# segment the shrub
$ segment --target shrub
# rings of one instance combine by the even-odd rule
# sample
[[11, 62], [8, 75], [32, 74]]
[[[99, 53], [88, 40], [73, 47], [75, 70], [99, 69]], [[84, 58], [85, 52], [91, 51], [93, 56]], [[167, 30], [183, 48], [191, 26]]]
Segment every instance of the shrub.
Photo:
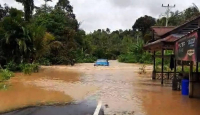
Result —
[[51, 65], [50, 60], [45, 58], [42, 58], [37, 61], [40, 65], [50, 66]]
[[29, 75], [33, 72], [33, 68], [29, 65], [31, 64], [25, 64], [22, 70], [24, 74], [29, 74]]
[[39, 70], [39, 64], [35, 63], [36, 64], [20, 64], [20, 67], [24, 74], [29, 74], [29, 75], [34, 72], [38, 72]]
[[10, 71], [7, 69], [1, 69], [0, 72], [0, 81], [3, 81], [8, 80], [15, 75], [14, 74], [14, 73]]
[[17, 65], [14, 61], [10, 61], [9, 64], [8, 62], [6, 66], [5, 64], [5, 68], [8, 70], [13, 71], [17, 71], [18, 70], [18, 66]]
[[97, 60], [97, 58], [93, 56], [89, 55], [88, 56], [82, 57], [77, 59], [77, 62], [80, 63], [92, 63]]
[[9, 85], [2, 83], [0, 83], [0, 90], [7, 90], [9, 87]]
[[131, 44], [128, 48], [128, 51], [124, 54], [119, 56], [118, 59], [119, 62], [132, 63], [142, 63], [151, 64], [153, 61], [150, 53], [149, 53], [145, 51], [144, 50], [143, 48], [144, 42], [141, 40], [136, 43]]
[[137, 58], [136, 60], [137, 57], [133, 55], [129, 54], [123, 54], [125, 55], [120, 55], [118, 58], [119, 63], [120, 62], [129, 63], [137, 63]]
[[128, 54], [124, 54], [119, 56], [118, 59], [119, 62], [130, 63], [140, 63], [151, 64], [152, 63], [152, 59], [150, 54], [149, 53], [137, 54], [130, 53]]

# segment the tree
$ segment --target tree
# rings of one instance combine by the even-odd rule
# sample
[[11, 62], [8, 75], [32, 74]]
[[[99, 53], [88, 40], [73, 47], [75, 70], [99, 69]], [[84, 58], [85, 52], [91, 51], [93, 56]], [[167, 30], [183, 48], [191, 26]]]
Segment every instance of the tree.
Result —
[[45, 27], [47, 32], [52, 34], [56, 37], [55, 38], [50, 45], [50, 54], [47, 56], [53, 64], [70, 64], [76, 57], [75, 58], [76, 54], [75, 53], [82, 43], [82, 39], [81, 32], [79, 29], [79, 25], [77, 22], [77, 20], [70, 17], [69, 16], [67, 12], [59, 7], [51, 8], [48, 12], [44, 12], [45, 7], [39, 7], [41, 8], [36, 10], [36, 15], [34, 16], [33, 23], [35, 23], [36, 26], [41, 26]]
[[2, 22], [0, 24], [2, 31], [0, 40], [1, 42], [1, 46], [3, 50], [7, 61], [9, 61], [13, 60], [18, 63], [19, 63], [30, 56], [31, 52], [33, 49], [32, 44], [32, 40], [30, 36], [30, 31], [28, 30], [23, 22], [23, 12], [13, 8], [11, 8], [7, 17], [3, 18]]
[[139, 29], [137, 30], [141, 31], [143, 36], [149, 31], [151, 26], [154, 26], [156, 22], [155, 20], [156, 19], [150, 16], [145, 15], [144, 17], [141, 17], [137, 19], [135, 23], [132, 27], [133, 29], [134, 30]]
[[107, 34], [110, 34], [110, 29], [108, 27], [106, 30]]
[[50, 48], [51, 41], [55, 40], [54, 39], [54, 36], [49, 33], [46, 32], [46, 28], [42, 26], [38, 26], [33, 23], [29, 24], [26, 23], [23, 19], [23, 12], [13, 8], [11, 8], [9, 12], [8, 16], [7, 16], [3, 18], [2, 22], [0, 22], [0, 48], [4, 52], [0, 52], [3, 56], [0, 57], [0, 62], [3, 58], [4, 59], [8, 62], [13, 61], [18, 64], [24, 62], [29, 62], [31, 58], [32, 62], [33, 61], [40, 58], [49, 52]]
[[4, 8], [1, 4], [0, 7], [0, 20], [1, 20], [6, 16], [8, 15], [10, 9], [11, 8], [6, 5], [8, 4], [4, 4]]
[[[171, 26], [176, 26], [180, 25], [185, 22], [189, 20], [194, 17], [195, 17], [200, 14], [199, 9], [195, 7], [190, 7], [186, 9], [185, 10], [180, 12], [180, 11], [171, 12], [170, 15], [168, 25]], [[166, 17], [162, 17], [161, 19], [158, 19], [156, 25], [160, 26], [164, 26], [166, 21]]]
[[47, 11], [47, 2], [50, 2], [48, 1], [52, 2], [52, 0], [44, 0], [45, 2], [44, 8], [45, 6], [44, 10], [45, 8], [45, 14]]
[[22, 3], [22, 4], [24, 7], [25, 19], [26, 21], [30, 21], [31, 18], [33, 13], [34, 7], [34, 0], [16, 0], [17, 2]]
[[32, 53], [32, 58], [33, 56], [34, 60], [38, 60], [38, 59], [43, 57], [45, 55], [49, 53], [51, 44], [52, 44], [52, 41], [55, 40], [55, 37], [51, 34], [45, 31], [47, 30], [45, 28], [41, 26], [37, 26], [34, 24], [30, 24], [28, 27], [29, 31], [30, 29], [33, 46], [33, 50], [34, 49]]
[[73, 19], [75, 19], [76, 18], [74, 13], [73, 12], [73, 8], [70, 4], [69, 0], [59, 0], [57, 4], [56, 5], [57, 9], [58, 7], [65, 11], [68, 15], [70, 17]]
[[190, 19], [195, 16], [199, 15], [200, 12], [198, 11], [200, 10], [195, 7], [190, 7], [186, 9], [184, 13], [185, 19], [186, 20]]

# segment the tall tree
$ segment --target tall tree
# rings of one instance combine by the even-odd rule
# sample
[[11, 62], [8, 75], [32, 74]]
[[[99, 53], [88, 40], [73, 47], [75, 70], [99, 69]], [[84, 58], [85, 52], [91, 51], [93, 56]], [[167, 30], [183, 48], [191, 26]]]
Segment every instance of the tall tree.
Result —
[[110, 29], [108, 28], [107, 27], [106, 31], [109, 35], [110, 33]]
[[145, 15], [144, 17], [141, 17], [137, 19], [135, 23], [135, 24], [132, 26], [133, 30], [139, 29], [137, 30], [141, 31], [143, 36], [149, 31], [151, 26], [155, 25], [156, 21], [155, 18], [154, 18], [150, 16]]
[[[170, 14], [169, 21], [168, 25], [171, 26], [177, 26], [185, 22], [186, 21], [190, 20], [191, 18], [195, 17], [200, 14], [199, 10], [198, 8], [193, 6], [194, 7], [190, 7], [181, 12], [177, 10], [178, 11], [172, 12]], [[158, 19], [156, 25], [160, 26], [164, 26], [166, 21], [166, 17], [162, 17], [161, 19]]]
[[70, 4], [69, 0], [59, 0], [57, 4], [56, 3], [56, 7], [60, 7], [62, 9], [66, 12], [67, 12], [67, 13], [71, 18], [75, 19], [76, 18], [74, 13], [73, 12], [73, 8]]
[[0, 19], [1, 21], [4, 17], [8, 15], [10, 8], [6, 5], [8, 4], [4, 4], [4, 8], [0, 3]]
[[200, 12], [198, 11], [200, 10], [195, 7], [190, 7], [186, 9], [184, 13], [185, 19], [186, 20], [190, 19], [195, 16], [199, 14]]
[[30, 21], [31, 18], [33, 13], [34, 7], [34, 0], [16, 0], [17, 2], [22, 3], [24, 7], [25, 19], [26, 21]]

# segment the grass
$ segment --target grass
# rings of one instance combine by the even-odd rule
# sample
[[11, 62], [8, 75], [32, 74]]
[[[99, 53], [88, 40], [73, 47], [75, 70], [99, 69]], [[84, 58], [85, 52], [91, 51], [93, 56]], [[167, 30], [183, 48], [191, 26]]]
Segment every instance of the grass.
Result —
[[9, 87], [10, 86], [4, 83], [0, 83], [0, 91], [3, 90], [8, 90]]
[[1, 82], [4, 81], [8, 80], [15, 75], [14, 74], [14, 73], [6, 69], [1, 69], [0, 72], [0, 80]]

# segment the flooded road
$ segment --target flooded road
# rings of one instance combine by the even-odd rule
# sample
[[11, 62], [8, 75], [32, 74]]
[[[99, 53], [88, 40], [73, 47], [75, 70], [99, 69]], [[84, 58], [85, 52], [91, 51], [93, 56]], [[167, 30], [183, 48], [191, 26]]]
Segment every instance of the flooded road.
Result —
[[[138, 72], [139, 68], [143, 65], [135, 64], [129, 64], [119, 63], [116, 61], [110, 61], [110, 67], [94, 67], [93, 64], [78, 64], [72, 67], [68, 66], [61, 66], [41, 67], [44, 69], [41, 73], [34, 74], [28, 77], [21, 75], [19, 75], [23, 77], [16, 77], [15, 79], [20, 79], [23, 84], [28, 88], [31, 86], [38, 90], [41, 90], [42, 96], [44, 92], [49, 92], [43, 97], [39, 97], [41, 102], [41, 98], [47, 97], [53, 94], [58, 94], [54, 97], [59, 97], [59, 102], [63, 100], [63, 102], [80, 102], [83, 100], [94, 100], [97, 102], [102, 101], [105, 115], [171, 115], [200, 115], [200, 99], [190, 99], [186, 96], [181, 96], [181, 92], [175, 92], [171, 90], [171, 87], [161, 86], [159, 81], [152, 81], [151, 76], [152, 66], [147, 66], [146, 69], [148, 72], [144, 75], [139, 75]], [[52, 100], [57, 101], [56, 98], [47, 98], [46, 101]], [[14, 103], [16, 99], [24, 100], [19, 97], [12, 100]], [[6, 95], [6, 92], [2, 93], [0, 90], [0, 98], [2, 94]], [[0, 100], [0, 108], [3, 107], [3, 102], [2, 104]], [[21, 93], [22, 97], [27, 94]], [[7, 97], [3, 97], [3, 99]]]

